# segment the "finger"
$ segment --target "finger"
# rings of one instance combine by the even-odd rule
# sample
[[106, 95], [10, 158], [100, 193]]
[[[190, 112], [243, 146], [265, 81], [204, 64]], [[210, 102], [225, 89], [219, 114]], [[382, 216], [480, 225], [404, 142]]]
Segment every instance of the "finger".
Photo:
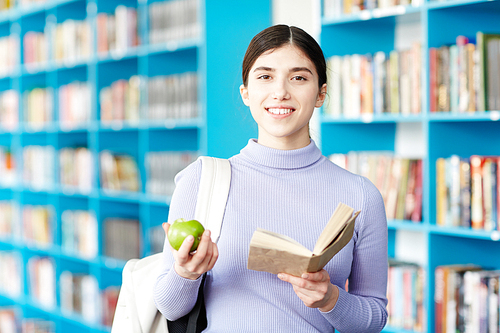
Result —
[[193, 256], [193, 263], [196, 265], [202, 265], [206, 260], [207, 255], [209, 255], [209, 249], [211, 246], [210, 230], [205, 230], [202, 235], [200, 242], [196, 251]]
[[216, 244], [214, 242], [212, 245], [212, 255], [208, 264], [207, 271], [212, 269], [214, 266], [218, 258], [218, 249]]
[[163, 224], [162, 222], [162, 227], [165, 232], [166, 236], [167, 235], [170, 225], [169, 223], [165, 222]]
[[190, 260], [190, 256], [191, 248], [194, 242], [194, 238], [192, 235], [188, 235], [184, 240], [181, 246], [177, 252], [177, 259], [179, 262], [179, 264], [183, 264]]
[[279, 273], [277, 277], [284, 281], [290, 283], [295, 286], [297, 286], [301, 288], [305, 288], [307, 283], [308, 283], [307, 280], [303, 279], [304, 278], [294, 276], [289, 274], [283, 273]]
[[323, 270], [313, 273], [303, 273], [301, 277], [306, 280], [313, 282], [325, 282], [330, 280], [328, 273], [327, 271], [323, 269]]

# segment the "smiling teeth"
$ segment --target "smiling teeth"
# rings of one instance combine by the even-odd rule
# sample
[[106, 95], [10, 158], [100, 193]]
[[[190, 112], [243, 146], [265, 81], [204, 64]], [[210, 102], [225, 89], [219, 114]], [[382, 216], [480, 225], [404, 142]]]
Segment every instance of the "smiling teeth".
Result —
[[269, 108], [268, 111], [269, 112], [276, 115], [288, 114], [294, 111], [292, 110], [294, 109], [290, 109], [274, 108]]

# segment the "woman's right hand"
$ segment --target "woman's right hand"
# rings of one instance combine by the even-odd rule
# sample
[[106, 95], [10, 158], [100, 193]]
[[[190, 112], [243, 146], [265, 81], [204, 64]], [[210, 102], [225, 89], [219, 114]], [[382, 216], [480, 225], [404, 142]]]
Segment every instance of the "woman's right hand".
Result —
[[[209, 230], [205, 230], [197, 249], [195, 252], [190, 252], [190, 250], [194, 241], [194, 237], [190, 236], [186, 237], [178, 251], [177, 251], [170, 246], [171, 251], [175, 259], [175, 263], [174, 267], [177, 274], [187, 279], [196, 280], [204, 273], [212, 269], [218, 257], [218, 249], [216, 243], [211, 241], [210, 232]], [[163, 223], [162, 226], [167, 236], [170, 225], [169, 223]]]

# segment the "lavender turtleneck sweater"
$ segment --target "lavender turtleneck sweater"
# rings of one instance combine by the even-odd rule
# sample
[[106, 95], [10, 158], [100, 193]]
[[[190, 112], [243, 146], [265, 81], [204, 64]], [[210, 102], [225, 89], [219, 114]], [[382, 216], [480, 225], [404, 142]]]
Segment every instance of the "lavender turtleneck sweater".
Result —
[[[260, 145], [254, 140], [250, 140], [247, 146], [230, 159], [232, 174], [230, 190], [218, 245], [219, 257], [213, 269], [208, 273], [204, 290], [208, 322], [207, 332], [332, 332], [334, 327], [338, 332], [380, 332], [384, 326], [387, 318], [386, 304], [387, 262], [387, 227], [383, 200], [378, 190], [365, 178], [351, 173], [337, 166], [324, 157], [313, 141], [306, 147], [294, 150], [277, 150]], [[291, 285], [266, 272], [251, 271], [246, 268], [250, 240], [255, 228], [262, 228], [289, 236], [312, 250], [319, 235], [340, 201], [361, 212], [356, 221], [353, 239], [325, 267], [331, 277], [331, 282], [339, 287], [339, 298], [334, 308], [326, 314], [317, 309], [307, 308], [294, 292]], [[162, 274], [158, 277], [154, 292], [155, 303], [166, 318], [174, 320], [188, 313], [196, 301], [200, 280], [190, 280], [180, 277], [173, 268], [173, 256], [166, 245]], [[168, 221], [171, 222], [178, 218], [193, 218], [201, 171], [201, 161], [196, 161], [178, 174], [176, 178], [176, 189], [171, 202]], [[345, 286], [348, 279], [348, 293]]]

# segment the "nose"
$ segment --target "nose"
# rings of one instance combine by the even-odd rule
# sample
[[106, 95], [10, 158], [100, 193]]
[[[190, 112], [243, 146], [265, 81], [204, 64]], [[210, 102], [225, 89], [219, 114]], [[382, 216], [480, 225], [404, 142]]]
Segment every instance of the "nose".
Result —
[[285, 82], [281, 80], [277, 80], [273, 88], [273, 92], [272, 96], [274, 99], [281, 100], [285, 100], [290, 98], [290, 96], [289, 92], [287, 88], [286, 82]]

